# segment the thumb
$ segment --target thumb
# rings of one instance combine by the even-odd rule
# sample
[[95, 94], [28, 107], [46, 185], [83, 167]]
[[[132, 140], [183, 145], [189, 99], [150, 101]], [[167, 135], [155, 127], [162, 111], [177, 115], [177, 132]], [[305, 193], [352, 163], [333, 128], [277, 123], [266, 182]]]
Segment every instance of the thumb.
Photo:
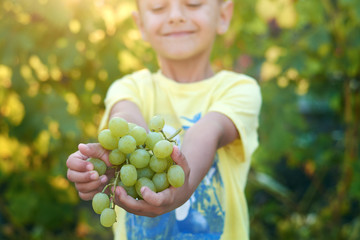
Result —
[[105, 162], [107, 166], [111, 166], [111, 164], [109, 161], [109, 152], [102, 147], [99, 143], [92, 143], [84, 144], [82, 143], [78, 145], [78, 148], [81, 153], [82, 154], [87, 157], [97, 158], [100, 159]]
[[188, 172], [189, 168], [188, 163], [185, 157], [178, 147], [179, 146], [174, 146], [173, 149], [173, 153], [172, 151], [171, 157], [176, 164], [182, 167], [185, 172]]

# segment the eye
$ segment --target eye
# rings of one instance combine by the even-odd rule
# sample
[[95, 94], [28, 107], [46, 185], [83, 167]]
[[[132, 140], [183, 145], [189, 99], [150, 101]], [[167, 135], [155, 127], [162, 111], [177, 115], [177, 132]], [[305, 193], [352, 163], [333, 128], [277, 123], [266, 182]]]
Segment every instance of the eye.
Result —
[[187, 6], [191, 8], [196, 8], [201, 6], [203, 4], [199, 1], [191, 1], [187, 3]]
[[157, 7], [153, 7], [151, 10], [154, 12], [159, 12], [165, 8], [161, 6]]
[[155, 4], [151, 6], [151, 11], [155, 12], [159, 12], [163, 10], [165, 7], [165, 5], [163, 4], [158, 3], [160, 4]]

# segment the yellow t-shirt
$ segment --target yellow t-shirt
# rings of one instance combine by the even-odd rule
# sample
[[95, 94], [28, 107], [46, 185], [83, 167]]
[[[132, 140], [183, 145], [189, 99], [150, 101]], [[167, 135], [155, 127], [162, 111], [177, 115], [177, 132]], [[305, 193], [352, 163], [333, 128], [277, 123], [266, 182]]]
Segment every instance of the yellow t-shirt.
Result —
[[170, 134], [180, 128], [184, 130], [176, 139], [180, 145], [185, 132], [205, 114], [214, 111], [225, 115], [232, 120], [239, 132], [240, 138], [224, 147], [218, 149], [212, 167], [190, 199], [182, 206], [171, 212], [155, 218], [151, 218], [133, 215], [117, 207], [118, 221], [114, 226], [115, 239], [231, 239], [249, 239], [249, 225], [247, 205], [244, 190], [246, 183], [252, 155], [258, 145], [258, 120], [261, 104], [261, 95], [259, 86], [255, 80], [248, 76], [224, 70], [205, 80], [192, 83], [179, 83], [165, 77], [161, 72], [151, 73], [147, 70], [142, 70], [126, 76], [114, 82], [109, 89], [105, 100], [106, 110], [100, 126], [101, 129], [106, 127], [111, 108], [117, 101], [126, 100], [134, 102], [140, 109], [147, 122], [155, 115], [160, 115], [164, 117], [166, 124], [164, 131]]

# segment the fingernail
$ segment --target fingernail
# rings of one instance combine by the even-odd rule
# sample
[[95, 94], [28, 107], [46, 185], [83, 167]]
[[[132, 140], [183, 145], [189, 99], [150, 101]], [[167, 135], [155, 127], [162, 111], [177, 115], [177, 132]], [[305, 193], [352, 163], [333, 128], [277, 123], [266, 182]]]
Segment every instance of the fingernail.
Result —
[[108, 178], [104, 175], [100, 177], [100, 182], [102, 183], [106, 183], [107, 179]]
[[93, 165], [91, 164], [87, 164], [86, 169], [89, 171], [93, 170]]
[[90, 149], [89, 148], [87, 144], [81, 143], [77, 146], [81, 147], [79, 146], [83, 146], [83, 149], [84, 147], [86, 151]]
[[90, 150], [89, 146], [86, 144], [85, 143], [85, 147], [87, 151]]
[[95, 180], [99, 178], [98, 173], [96, 171], [92, 171], [90, 177], [92, 180]]

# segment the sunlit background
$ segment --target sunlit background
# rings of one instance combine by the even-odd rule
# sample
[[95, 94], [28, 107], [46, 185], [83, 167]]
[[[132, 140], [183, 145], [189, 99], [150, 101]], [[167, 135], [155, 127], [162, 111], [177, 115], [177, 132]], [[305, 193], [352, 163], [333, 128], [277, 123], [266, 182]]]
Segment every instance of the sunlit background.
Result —
[[[262, 90], [263, 100], [260, 130], [260, 146], [254, 157], [246, 190], [251, 224], [251, 239], [360, 239], [360, 173], [359, 142], [360, 106], [360, 0], [235, 0], [235, 11], [231, 28], [227, 34], [218, 38], [213, 51], [212, 62], [215, 70], [228, 69], [248, 74], [258, 80]], [[97, 129], [104, 110], [103, 102], [108, 86], [116, 79], [141, 68], [158, 69], [154, 52], [142, 41], [130, 15], [135, 9], [134, 0], [1, 0], [0, 5], [0, 239], [112, 239], [112, 231], [100, 226], [98, 216], [92, 212], [90, 203], [79, 200], [74, 186], [66, 178], [66, 158], [76, 150], [78, 143], [96, 141]]]

